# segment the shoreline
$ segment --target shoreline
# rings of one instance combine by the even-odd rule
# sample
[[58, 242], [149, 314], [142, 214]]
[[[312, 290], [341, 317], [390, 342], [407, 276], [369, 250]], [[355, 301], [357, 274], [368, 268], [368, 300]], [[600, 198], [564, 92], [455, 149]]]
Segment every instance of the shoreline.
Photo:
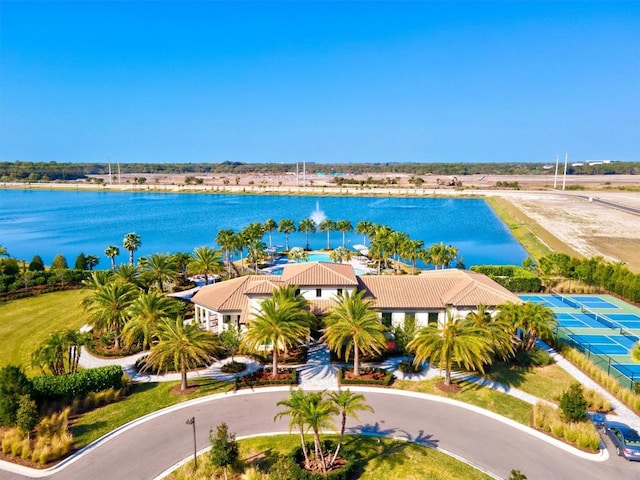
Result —
[[[118, 193], [240, 195], [301, 196], [317, 197], [332, 196], [436, 198], [483, 198], [531, 257], [535, 259], [552, 251], [580, 257], [592, 257], [601, 256], [609, 261], [625, 262], [632, 272], [640, 272], [640, 259], [637, 255], [637, 250], [640, 246], [640, 220], [637, 214], [591, 201], [591, 199], [603, 199], [631, 209], [640, 210], [640, 194], [633, 189], [577, 190], [482, 189], [473, 187], [453, 188], [419, 188], [412, 186], [369, 186], [347, 187], [312, 185], [303, 186], [280, 185], [173, 185], [161, 184], [155, 185], [64, 183], [38, 183], [26, 184], [14, 182], [4, 182], [0, 188], [6, 190], [18, 190], [81, 191]], [[499, 208], [500, 203], [509, 208]]]

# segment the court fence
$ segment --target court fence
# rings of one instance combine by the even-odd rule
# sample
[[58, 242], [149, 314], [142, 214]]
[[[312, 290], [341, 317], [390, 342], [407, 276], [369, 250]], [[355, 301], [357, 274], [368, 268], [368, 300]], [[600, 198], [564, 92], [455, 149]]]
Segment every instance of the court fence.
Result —
[[583, 354], [598, 367], [617, 380], [623, 387], [635, 392], [640, 386], [640, 374], [632, 371], [608, 355], [603, 352], [595, 345], [585, 342], [578, 342], [573, 338], [580, 336], [569, 328], [558, 325], [555, 330], [557, 340], [567, 344], [575, 348]]

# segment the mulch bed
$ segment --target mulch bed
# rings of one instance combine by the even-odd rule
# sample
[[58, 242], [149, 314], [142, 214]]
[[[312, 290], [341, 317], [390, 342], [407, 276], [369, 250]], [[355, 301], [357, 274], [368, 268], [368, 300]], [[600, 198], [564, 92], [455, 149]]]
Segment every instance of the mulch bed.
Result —
[[445, 385], [444, 381], [440, 381], [435, 384], [435, 385], [438, 389], [446, 393], [450, 393], [455, 394], [459, 393], [462, 389], [463, 387], [458, 384], [454, 383], [450, 385]]
[[382, 381], [386, 378], [385, 374], [380, 372], [367, 370], [363, 371], [361, 370], [359, 376], [355, 376], [354, 369], [344, 370], [344, 378], [349, 380], [353, 379]]
[[268, 380], [289, 380], [292, 374], [290, 370], [286, 369], [279, 369], [275, 376], [273, 376], [271, 370], [260, 370], [256, 372], [249, 376], [251, 380], [257, 381]]

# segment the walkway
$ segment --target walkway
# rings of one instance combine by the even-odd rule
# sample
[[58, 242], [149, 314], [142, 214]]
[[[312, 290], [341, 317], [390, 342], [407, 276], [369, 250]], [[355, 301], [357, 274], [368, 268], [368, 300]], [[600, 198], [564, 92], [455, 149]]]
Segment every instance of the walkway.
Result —
[[299, 380], [300, 387], [304, 389], [316, 390], [329, 389], [338, 389], [337, 369], [331, 363], [330, 352], [326, 344], [318, 342], [314, 342], [309, 345], [306, 363], [298, 368]]

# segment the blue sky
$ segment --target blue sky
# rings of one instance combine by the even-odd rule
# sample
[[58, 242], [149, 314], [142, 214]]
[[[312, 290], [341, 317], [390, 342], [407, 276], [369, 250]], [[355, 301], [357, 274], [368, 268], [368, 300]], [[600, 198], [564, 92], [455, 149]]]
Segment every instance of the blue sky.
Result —
[[640, 1], [631, 2], [179, 2], [17, 2], [0, 0], [0, 161], [105, 162], [109, 156], [122, 162], [330, 162], [549, 162], [568, 151], [571, 160], [607, 159], [640, 161]]

